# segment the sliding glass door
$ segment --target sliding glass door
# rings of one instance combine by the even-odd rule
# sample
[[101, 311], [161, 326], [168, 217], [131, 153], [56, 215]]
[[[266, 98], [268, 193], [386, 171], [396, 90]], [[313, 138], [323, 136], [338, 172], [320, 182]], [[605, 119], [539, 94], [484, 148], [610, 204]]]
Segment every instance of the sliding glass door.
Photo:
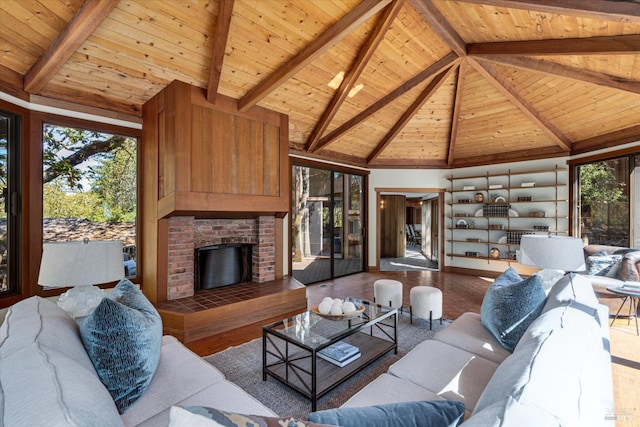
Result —
[[350, 174], [327, 169], [297, 165], [293, 165], [292, 184], [292, 227], [291, 231], [292, 253], [292, 275], [302, 283], [307, 284], [363, 271], [364, 267], [363, 249], [364, 245], [363, 226], [363, 176]]

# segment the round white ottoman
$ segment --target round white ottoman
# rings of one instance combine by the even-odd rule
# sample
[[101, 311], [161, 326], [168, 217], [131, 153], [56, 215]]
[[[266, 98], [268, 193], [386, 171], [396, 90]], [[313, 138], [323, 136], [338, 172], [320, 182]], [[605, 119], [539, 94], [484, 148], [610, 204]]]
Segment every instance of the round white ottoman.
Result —
[[382, 305], [389, 306], [393, 308], [402, 308], [403, 294], [403, 287], [402, 283], [396, 280], [386, 279], [379, 279], [374, 282], [374, 302]]
[[432, 329], [432, 323], [433, 319], [440, 319], [440, 323], [442, 324], [442, 292], [437, 288], [426, 286], [417, 286], [410, 289], [410, 319], [412, 324], [413, 316], [424, 319], [428, 319], [430, 323], [430, 329]]

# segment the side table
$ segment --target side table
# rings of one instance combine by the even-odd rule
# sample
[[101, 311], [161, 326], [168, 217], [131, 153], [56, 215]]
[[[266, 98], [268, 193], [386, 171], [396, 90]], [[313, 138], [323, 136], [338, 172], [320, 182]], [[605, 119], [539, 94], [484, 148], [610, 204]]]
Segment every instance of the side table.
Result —
[[626, 282], [621, 286], [613, 286], [607, 287], [607, 290], [623, 297], [622, 302], [610, 325], [612, 325], [619, 316], [621, 310], [628, 299], [629, 299], [629, 310], [628, 319], [630, 323], [631, 316], [635, 318], [636, 330], [637, 335], [640, 335], [640, 331], [638, 325], [638, 317], [640, 313], [640, 308], [638, 303], [640, 299], [640, 282], [634, 282], [630, 283]]

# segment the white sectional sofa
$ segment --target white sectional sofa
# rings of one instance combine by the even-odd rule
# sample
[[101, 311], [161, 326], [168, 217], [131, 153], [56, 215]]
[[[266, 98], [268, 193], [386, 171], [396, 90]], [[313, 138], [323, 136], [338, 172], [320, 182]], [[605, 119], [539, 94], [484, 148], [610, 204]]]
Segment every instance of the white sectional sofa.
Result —
[[83, 345], [77, 323], [53, 302], [36, 296], [17, 303], [9, 309], [0, 330], [0, 424], [9, 427], [40, 426], [56, 427], [119, 426], [168, 426], [171, 405], [190, 406], [209, 406], [232, 412], [249, 413], [266, 416], [276, 416], [273, 412], [233, 383], [226, 380], [220, 371], [189, 350], [173, 337], [163, 336], [159, 365], [147, 390], [124, 414], [120, 415], [108, 391], [101, 382]]
[[407, 401], [448, 399], [464, 402], [467, 414], [463, 426], [581, 426], [600, 426], [613, 425], [613, 388], [609, 347], [608, 308], [599, 304], [589, 281], [581, 276], [567, 275], [554, 285], [547, 298], [542, 313], [528, 328], [512, 353], [504, 349], [494, 337], [481, 323], [480, 315], [471, 312], [462, 315], [432, 340], [423, 342], [345, 403], [343, 407], [362, 407]]

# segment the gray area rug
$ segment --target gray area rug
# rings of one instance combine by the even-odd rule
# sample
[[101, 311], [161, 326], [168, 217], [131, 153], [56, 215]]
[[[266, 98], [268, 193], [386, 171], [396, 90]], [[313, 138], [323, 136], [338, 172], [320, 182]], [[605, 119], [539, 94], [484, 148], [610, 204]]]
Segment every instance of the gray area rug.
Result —
[[[280, 416], [292, 416], [304, 419], [311, 410], [311, 401], [294, 390], [284, 385], [273, 378], [268, 377], [267, 381], [262, 381], [262, 339], [258, 338], [244, 344], [203, 358], [220, 370], [227, 378], [256, 398]], [[418, 344], [425, 340], [432, 339], [437, 333], [452, 322], [443, 319], [442, 327], [439, 321], [434, 321], [433, 330], [429, 330], [429, 322], [414, 318], [414, 324], [410, 324], [409, 316], [406, 312], [400, 315], [398, 335], [398, 354], [388, 353], [376, 361], [371, 365], [318, 400], [317, 409], [320, 410], [338, 407], [358, 391], [378, 376], [386, 371], [390, 365], [398, 360]]]

